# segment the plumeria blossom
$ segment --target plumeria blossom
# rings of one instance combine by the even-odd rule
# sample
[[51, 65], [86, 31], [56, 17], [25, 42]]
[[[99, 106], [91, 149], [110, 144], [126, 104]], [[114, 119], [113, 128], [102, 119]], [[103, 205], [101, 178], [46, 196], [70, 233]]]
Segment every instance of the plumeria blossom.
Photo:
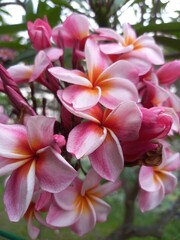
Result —
[[54, 28], [52, 34], [53, 39], [57, 46], [62, 47], [62, 48], [65, 47], [72, 48], [79, 43], [89, 35], [89, 21], [87, 17], [83, 15], [74, 13], [67, 17], [67, 18], [62, 25], [59, 25]]
[[72, 181], [76, 177], [77, 173], [55, 149], [53, 145], [54, 140], [53, 135], [53, 128], [55, 121], [55, 119], [42, 116], [34, 116], [28, 118], [25, 126], [16, 124], [10, 125], [0, 124], [0, 154], [1, 158], [0, 165], [0, 176], [10, 173], [11, 174], [6, 183], [4, 198], [4, 201], [9, 218], [12, 221], [18, 221], [26, 212], [32, 199], [36, 177], [38, 180], [42, 190], [55, 193], [60, 191], [67, 187]]
[[177, 177], [171, 172], [180, 168], [180, 154], [178, 153], [173, 153], [168, 149], [164, 146], [162, 158], [162, 163], [158, 166], [154, 167], [150, 167], [142, 166], [140, 170], [139, 177], [140, 190], [139, 195], [139, 205], [142, 212], [144, 212], [152, 209], [159, 205], [167, 194], [170, 194], [175, 188], [177, 184]]
[[70, 186], [63, 191], [59, 193], [54, 194], [54, 200], [51, 205], [46, 218], [47, 222], [52, 225], [56, 227], [65, 227], [69, 226], [71, 229], [73, 231], [80, 236], [81, 236], [90, 231], [95, 227], [96, 222], [103, 222], [107, 220], [107, 216], [111, 209], [110, 205], [105, 202], [102, 198], [115, 191], [120, 188], [122, 182], [118, 181], [113, 183], [109, 182], [100, 185], [101, 178], [92, 168], [88, 173], [84, 181], [78, 178], [76, 178]]
[[107, 43], [105, 44], [101, 44], [100, 47], [102, 52], [108, 55], [114, 56], [116, 58], [130, 60], [128, 61], [132, 62], [138, 67], [140, 74], [144, 74], [146, 72], [150, 69], [152, 64], [159, 65], [163, 64], [164, 63], [164, 59], [162, 51], [158, 45], [157, 45], [152, 37], [145, 34], [141, 36], [137, 37], [135, 32], [132, 28], [128, 23], [124, 23], [123, 26], [123, 36], [120, 35], [115, 31], [111, 29], [105, 28], [99, 28], [97, 31], [100, 35], [108, 38], [114, 41], [114, 42]]
[[98, 105], [91, 109], [83, 112], [74, 111], [72, 107], [65, 104], [62, 99], [62, 92], [64, 91], [59, 91], [58, 95], [65, 107], [75, 115], [82, 117], [90, 121], [85, 122], [81, 123], [72, 129], [72, 130], [69, 134], [67, 142], [67, 151], [74, 155], [78, 159], [79, 159], [85, 156], [88, 156], [93, 167], [96, 172], [102, 177], [106, 179], [111, 181], [115, 181], [123, 169], [124, 165], [124, 159], [120, 143], [120, 141], [126, 141], [130, 139], [132, 141], [138, 138], [139, 130], [141, 126], [142, 117], [139, 109], [135, 102], [126, 102], [122, 103], [116, 108], [112, 111], [108, 110], [102, 111], [102, 108]]
[[[88, 73], [86, 74], [78, 70], [68, 70], [61, 67], [54, 67], [49, 69], [50, 73], [62, 81], [73, 84], [68, 87], [64, 89], [62, 94], [62, 98], [66, 103], [71, 105], [76, 110], [85, 110], [94, 106], [99, 102], [104, 106], [108, 108], [112, 109], [118, 106], [121, 101], [131, 100], [137, 102], [138, 100], [138, 93], [136, 88], [134, 84], [138, 82], [138, 74], [135, 68], [129, 63], [125, 61], [119, 61], [109, 66], [104, 55], [100, 51], [96, 42], [92, 40], [88, 39], [86, 43], [85, 49], [85, 53], [87, 69]], [[120, 90], [121, 94], [118, 94]]]

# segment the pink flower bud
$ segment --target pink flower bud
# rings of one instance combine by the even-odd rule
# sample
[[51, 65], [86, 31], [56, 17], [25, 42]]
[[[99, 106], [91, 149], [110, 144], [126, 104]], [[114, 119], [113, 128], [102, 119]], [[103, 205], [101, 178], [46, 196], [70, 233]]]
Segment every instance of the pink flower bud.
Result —
[[37, 50], [41, 50], [46, 48], [51, 47], [51, 43], [50, 41], [52, 30], [50, 26], [47, 21], [44, 21], [40, 19], [36, 19], [36, 21], [34, 23], [29, 21], [27, 25], [28, 29], [28, 32], [29, 36], [34, 48]]

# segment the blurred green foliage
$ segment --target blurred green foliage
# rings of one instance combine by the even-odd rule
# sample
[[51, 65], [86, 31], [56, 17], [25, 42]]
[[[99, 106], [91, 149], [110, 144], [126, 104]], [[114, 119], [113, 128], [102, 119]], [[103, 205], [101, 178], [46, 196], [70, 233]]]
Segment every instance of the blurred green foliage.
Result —
[[[5, 47], [15, 49], [18, 53], [14, 61], [6, 63], [8, 65], [17, 63], [20, 61], [32, 60], [34, 58], [27, 58], [27, 56], [32, 55], [32, 48], [30, 43], [26, 38], [26, 41], [19, 36], [19, 33], [27, 30], [27, 21], [34, 21], [37, 17], [42, 19], [46, 16], [51, 26], [53, 27], [62, 22], [66, 16], [73, 12], [85, 14], [91, 20], [101, 27], [109, 27], [121, 31], [121, 25], [120, 18], [128, 8], [131, 8], [135, 17], [135, 22], [133, 27], [137, 32], [138, 36], [146, 32], [151, 32], [154, 36], [157, 42], [166, 48], [166, 57], [171, 59], [180, 57], [180, 19], [179, 14], [180, 12], [177, 8], [169, 19], [168, 24], [164, 18], [165, 10], [170, 0], [165, 1], [157, 0], [144, 1], [140, 0], [108, 0], [104, 1], [96, 0], [72, 0], [74, 1], [66, 0], [41, 0], [37, 1], [37, 7], [33, 6], [33, 0], [13, 0], [9, 2], [5, 0], [0, 0], [0, 36], [5, 34], [12, 35], [14, 40], [13, 42], [6, 42], [0, 41], [0, 47]], [[18, 5], [24, 9], [24, 14], [22, 18], [22, 22], [18, 24], [6, 24], [6, 16], [9, 14], [5, 7], [13, 4]], [[129, 21], [130, 17], [126, 20]]]

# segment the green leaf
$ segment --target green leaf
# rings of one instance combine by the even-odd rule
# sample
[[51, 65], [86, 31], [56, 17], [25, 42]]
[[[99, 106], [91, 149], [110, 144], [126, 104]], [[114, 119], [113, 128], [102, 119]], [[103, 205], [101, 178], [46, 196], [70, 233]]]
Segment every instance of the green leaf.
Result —
[[35, 59], [36, 52], [35, 50], [30, 48], [25, 48], [27, 49], [21, 52], [20, 53], [11, 63], [11, 65], [12, 65], [16, 64], [20, 62], [24, 62], [30, 64], [34, 62], [34, 57]]
[[51, 8], [47, 11], [46, 15], [51, 26], [53, 27], [57, 25], [60, 21], [60, 17], [61, 9], [60, 10], [59, 6], [54, 6], [56, 7]]
[[172, 34], [175, 33], [180, 32], [180, 22], [171, 22], [171, 23], [155, 24], [150, 24], [147, 26], [143, 26], [139, 24], [133, 26], [136, 31], [138, 35], [141, 34], [142, 34], [146, 32], [159, 32]]
[[24, 23], [20, 23], [22, 24], [7, 25], [0, 26], [0, 35], [9, 34], [16, 33], [18, 32], [27, 30], [27, 25]]
[[16, 50], [21, 50], [26, 48], [28, 46], [20, 44], [19, 41], [14, 41], [10, 42], [4, 41], [0, 41], [0, 48], [10, 48]]
[[33, 5], [32, 0], [27, 0], [26, 3], [26, 13], [27, 15], [33, 13]]
[[157, 42], [170, 48], [180, 51], [180, 39], [176, 39], [168, 37], [160, 36], [156, 36], [154, 37]]

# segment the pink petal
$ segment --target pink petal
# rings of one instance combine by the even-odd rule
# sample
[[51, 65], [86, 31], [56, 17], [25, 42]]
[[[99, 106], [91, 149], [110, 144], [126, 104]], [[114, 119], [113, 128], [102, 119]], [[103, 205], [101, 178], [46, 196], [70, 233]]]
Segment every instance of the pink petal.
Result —
[[156, 173], [154, 168], [150, 167], [142, 166], [144, 167], [141, 167], [139, 174], [139, 179], [140, 187], [144, 190], [150, 192], [158, 191], [162, 186], [162, 183], [158, 175], [158, 173]]
[[101, 44], [100, 46], [100, 50], [105, 54], [120, 54], [128, 52], [132, 50], [133, 50], [133, 45], [126, 46], [126, 47], [122, 45], [119, 43], [107, 43], [105, 44]]
[[35, 211], [39, 211], [42, 210], [42, 211], [49, 208], [49, 205], [51, 202], [53, 194], [42, 190], [40, 192], [39, 190], [39, 195], [36, 200], [35, 205]]
[[112, 130], [120, 140], [125, 141], [131, 141], [137, 139], [141, 125], [142, 119], [142, 115], [136, 103], [132, 102], [123, 102], [108, 115], [104, 122], [104, 126]]
[[105, 222], [107, 219], [107, 217], [111, 210], [111, 206], [101, 199], [97, 197], [93, 196], [92, 197], [93, 201], [93, 205], [96, 215], [96, 221], [99, 222]]
[[7, 69], [11, 76], [13, 76], [13, 79], [19, 84], [24, 83], [28, 81], [29, 81], [30, 78], [32, 74], [33, 70], [33, 66], [31, 65], [26, 65], [19, 63], [21, 64], [14, 65], [10, 67]]
[[89, 79], [92, 82], [90, 83], [94, 83], [101, 73], [106, 69], [108, 65], [106, 57], [100, 50], [99, 47], [96, 42], [91, 39], [89, 39], [86, 41], [85, 50], [85, 54], [87, 66]]
[[146, 85], [147, 91], [142, 101], [143, 101], [143, 102], [146, 107], [146, 101], [148, 105], [149, 102], [154, 105], [152, 106], [157, 106], [162, 105], [162, 104], [166, 99], [167, 101], [168, 95], [168, 94], [166, 90], [158, 85], [156, 85], [151, 82], [146, 81], [145, 83]]
[[123, 41], [123, 37], [116, 32], [115, 30], [108, 28], [102, 28], [104, 27], [96, 29], [96, 32], [100, 34], [100, 36], [107, 38], [105, 39], [116, 40], [117, 42], [121, 42], [122, 43]]
[[45, 52], [47, 57], [49, 58], [51, 62], [53, 62], [57, 60], [59, 60], [59, 59], [63, 54], [63, 50], [59, 48], [51, 47], [52, 48], [45, 49], [44, 52]]
[[50, 59], [49, 59], [44, 51], [39, 51], [35, 58], [35, 62], [33, 72], [31, 77], [29, 81], [31, 82], [36, 80], [46, 69], [50, 64], [51, 66], [51, 62]]
[[100, 123], [100, 120], [101, 122], [103, 116], [103, 112], [101, 106], [97, 104], [98, 105], [93, 106], [93, 107], [83, 111], [79, 111], [75, 109], [69, 104], [68, 104], [64, 101], [62, 97], [63, 93], [63, 90], [58, 90], [57, 95], [60, 100], [65, 108], [71, 113], [78, 117], [93, 121], [93, 122]]
[[58, 227], [63, 227], [70, 226], [75, 223], [78, 219], [79, 217], [79, 213], [75, 209], [71, 211], [64, 210], [58, 207], [58, 205], [54, 202], [53, 202], [50, 207], [46, 218], [47, 223], [53, 226]]
[[157, 65], [160, 65], [164, 63], [164, 58], [163, 53], [160, 47], [157, 45], [152, 37], [145, 35], [141, 35], [136, 41], [136, 45], [137, 43], [138, 47], [137, 51], [144, 54], [150, 63]]
[[120, 55], [118, 59], [121, 60], [125, 60], [134, 65], [136, 68], [139, 74], [139, 75], [143, 75], [147, 73], [150, 69], [152, 66], [152, 65], [148, 60], [144, 54], [144, 53], [141, 52], [137, 50], [136, 50]]
[[90, 169], [83, 183], [81, 191], [81, 195], [84, 196], [85, 192], [88, 190], [93, 189], [91, 188], [96, 188], [100, 182], [102, 178], [93, 170], [95, 169]]
[[137, 83], [139, 79], [138, 76], [138, 72], [136, 68], [135, 68], [133, 64], [132, 64], [127, 61], [123, 60], [120, 60], [107, 67], [98, 78], [96, 82], [97, 83], [99, 83], [108, 80], [112, 78], [113, 79], [118, 79], [122, 78], [123, 79], [127, 79], [134, 83]]
[[28, 233], [31, 239], [36, 239], [38, 236], [40, 232], [40, 229], [33, 225], [33, 216], [31, 215], [28, 219], [27, 228], [28, 226]]
[[27, 139], [27, 134], [26, 130], [24, 126], [15, 124], [13, 125], [0, 124], [0, 156], [1, 156], [14, 159], [26, 159], [32, 156], [32, 152], [28, 144]]
[[175, 60], [165, 64], [157, 70], [156, 74], [158, 78], [160, 84], [171, 84], [177, 80], [180, 75], [180, 60]]
[[180, 153], [176, 152], [177, 153], [173, 153], [172, 156], [163, 157], [165, 156], [162, 157], [165, 158], [166, 158], [166, 160], [163, 166], [163, 170], [164, 169], [168, 171], [174, 171], [180, 169]]
[[108, 133], [105, 139], [101, 145], [92, 153], [89, 156], [90, 161], [94, 170], [103, 178], [111, 181], [115, 181], [118, 177], [123, 169], [124, 164], [124, 160], [122, 150], [119, 142], [117, 138], [113, 133], [114, 132], [108, 132]]
[[165, 192], [165, 194], [169, 194], [174, 190], [177, 185], [177, 177], [171, 173], [166, 171], [161, 170], [163, 171], [160, 172], [160, 176], [164, 186]]
[[136, 33], [132, 27], [129, 25], [131, 24], [125, 23], [123, 25], [123, 35], [125, 39], [126, 44], [127, 43], [132, 42], [134, 42], [136, 38]]
[[167, 101], [167, 105], [166, 106], [173, 108], [178, 114], [180, 111], [180, 98], [175, 94], [167, 90], [169, 95], [169, 97]]
[[158, 107], [154, 107], [149, 109], [145, 108], [141, 108], [141, 111], [143, 115], [142, 125], [140, 130], [139, 137], [142, 141], [147, 140], [149, 140], [155, 138], [162, 138], [166, 136], [170, 130], [172, 125], [172, 117], [164, 112], [162, 108]]
[[10, 220], [16, 222], [20, 220], [23, 216], [27, 210], [32, 199], [33, 194], [34, 190], [35, 180], [35, 162], [33, 161], [32, 163], [28, 163], [21, 167], [17, 170], [13, 172], [13, 173], [8, 180], [6, 184], [5, 192], [4, 197], [4, 202], [6, 209], [8, 215]]
[[52, 148], [48, 147], [44, 149], [43, 150], [43, 151], [37, 153], [38, 158], [36, 162], [36, 173], [37, 177], [39, 180], [40, 185], [43, 190], [53, 193], [55, 193], [59, 192], [63, 190], [68, 186], [70, 185], [73, 180], [77, 175], [77, 173], [74, 169], [59, 153], [55, 152]]
[[92, 205], [88, 198], [85, 198], [87, 199], [83, 201], [82, 211], [79, 218], [71, 227], [72, 230], [79, 236], [81, 236], [90, 231], [95, 227], [96, 221], [96, 215], [95, 210]]
[[77, 110], [82, 111], [90, 108], [96, 105], [98, 102], [100, 98], [101, 94], [101, 89], [98, 87], [93, 88], [89, 88], [82, 86], [76, 85], [72, 85], [63, 90], [62, 95], [63, 100], [67, 103], [73, 105], [71, 106]]
[[28, 135], [28, 140], [29, 144], [34, 151], [38, 151], [37, 150], [45, 147], [51, 144], [53, 140], [55, 118], [48, 118], [44, 116], [42, 116], [36, 115], [38, 116], [33, 116], [28, 118], [26, 124]]
[[165, 194], [164, 192], [164, 188], [162, 186], [159, 190], [152, 192], [147, 192], [142, 189], [140, 190], [139, 195], [139, 205], [142, 212], [148, 211], [154, 209], [156, 207], [161, 203], [164, 198]]
[[21, 160], [14, 159], [8, 158], [1, 158], [0, 156], [0, 176], [2, 176], [11, 172], [15, 170], [23, 165], [27, 162], [29, 161], [29, 159]]
[[94, 189], [93, 193], [97, 193], [101, 198], [104, 197], [105, 197], [113, 192], [117, 190], [122, 186], [122, 182], [118, 180], [114, 182], [108, 182], [99, 186], [95, 189]]
[[78, 70], [68, 70], [61, 67], [51, 67], [53, 68], [49, 68], [48, 70], [52, 75], [60, 80], [70, 83], [79, 85], [88, 87], [92, 87], [92, 85], [90, 81], [88, 80], [86, 75], [82, 72]]
[[125, 101], [133, 101], [138, 102], [138, 93], [136, 88], [135, 85], [128, 80], [127, 79], [115, 78], [117, 79], [111, 78], [104, 81], [98, 86], [100, 87], [102, 92], [101, 97], [99, 101], [101, 104], [107, 108], [112, 109], [116, 108], [121, 103]]
[[107, 132], [105, 128], [102, 128], [95, 123], [91, 122], [85, 122], [78, 125], [74, 128], [73, 128], [68, 137], [67, 144], [67, 151], [75, 155], [77, 159], [79, 159], [84, 156], [86, 155], [86, 156], [93, 152], [95, 150], [101, 145], [104, 140], [106, 136], [106, 132]]
[[89, 22], [87, 17], [81, 14], [79, 14], [73, 13], [67, 18], [63, 24], [64, 30], [65, 28], [67, 32], [71, 33], [74, 38], [80, 40], [81, 40], [89, 35]]
[[82, 182], [80, 179], [76, 178], [71, 184], [71, 185], [66, 188], [65, 190], [58, 193], [54, 194], [54, 198], [58, 206], [63, 209], [69, 211], [75, 209], [77, 206], [78, 202], [76, 201], [81, 192]]

